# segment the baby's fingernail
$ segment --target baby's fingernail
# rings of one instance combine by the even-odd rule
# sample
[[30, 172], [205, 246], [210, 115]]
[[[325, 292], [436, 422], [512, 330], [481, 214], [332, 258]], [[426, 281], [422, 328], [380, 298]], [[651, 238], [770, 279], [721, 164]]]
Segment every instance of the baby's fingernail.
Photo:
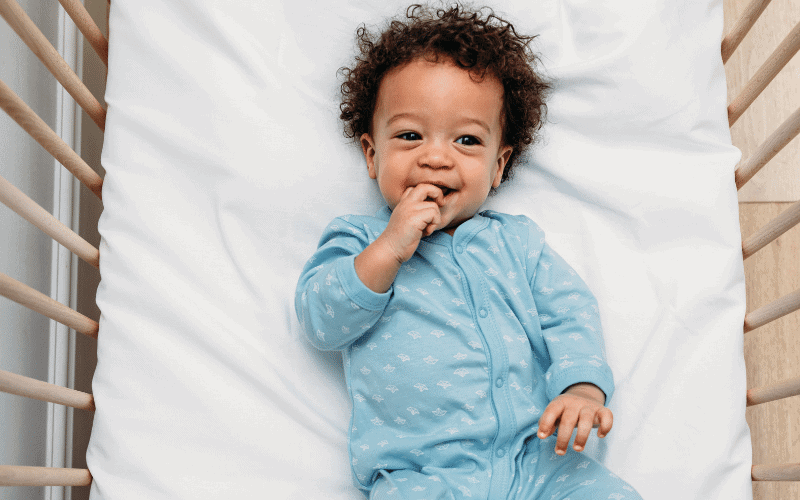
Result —
[[574, 449], [579, 452], [583, 450], [583, 447], [578, 445], [577, 445], [573, 447], [575, 448]]
[[556, 454], [559, 455], [564, 455], [566, 452], [564, 450], [556, 449]]
[[539, 432], [539, 435], [538, 433], [539, 438], [544, 439], [545, 437], [545, 433], [543, 432]]

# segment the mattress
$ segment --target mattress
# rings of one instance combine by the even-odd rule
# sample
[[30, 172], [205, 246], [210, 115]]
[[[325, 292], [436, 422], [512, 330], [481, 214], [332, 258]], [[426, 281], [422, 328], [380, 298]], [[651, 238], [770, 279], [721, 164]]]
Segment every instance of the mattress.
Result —
[[[373, 214], [384, 204], [357, 145], [344, 137], [338, 117], [339, 68], [352, 63], [358, 26], [379, 29], [386, 18], [404, 12], [407, 4], [395, 1], [192, 1], [116, 0], [111, 4], [107, 126], [102, 162], [106, 170], [101, 221], [101, 282], [96, 299], [102, 312], [93, 392], [97, 408], [87, 459], [93, 478], [91, 499], [287, 498], [352, 500], [364, 497], [353, 485], [346, 445], [350, 408], [339, 353], [320, 353], [305, 339], [294, 313], [293, 292], [301, 269], [326, 225], [339, 214]], [[722, 34], [722, 1], [618, 0], [604, 2], [499, 0], [491, 6], [524, 33], [540, 35], [533, 44], [554, 87], [542, 140], [522, 159], [513, 179], [488, 200], [486, 208], [529, 216], [543, 228], [549, 242], [583, 277], [599, 301], [608, 360], [615, 377], [614, 428], [605, 439], [591, 438], [585, 452], [627, 480], [648, 500], [681, 498], [750, 500], [750, 435], [745, 420], [745, 370], [742, 351], [745, 299], [734, 169], [740, 154], [731, 144], [727, 125], [725, 80], [719, 47]]]

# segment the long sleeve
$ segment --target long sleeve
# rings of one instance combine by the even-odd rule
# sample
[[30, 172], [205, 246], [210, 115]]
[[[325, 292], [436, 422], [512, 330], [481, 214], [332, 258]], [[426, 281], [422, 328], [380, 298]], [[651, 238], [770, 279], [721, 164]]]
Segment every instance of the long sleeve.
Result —
[[596, 299], [581, 278], [557, 253], [544, 243], [540, 251], [533, 276], [530, 283], [536, 303], [544, 341], [547, 347], [551, 363], [545, 375], [548, 399], [552, 400], [571, 385], [582, 382], [590, 382], [599, 387], [606, 395], [606, 405], [610, 402], [614, 389], [613, 375], [606, 361], [602, 330]]
[[377, 236], [367, 224], [357, 225], [342, 218], [337, 218], [328, 227], [321, 238], [318, 249], [303, 269], [296, 288], [295, 301], [296, 314], [308, 338], [315, 347], [322, 350], [342, 350], [358, 339], [380, 319], [392, 293], [392, 289], [380, 295], [364, 285], [355, 272], [354, 259]]

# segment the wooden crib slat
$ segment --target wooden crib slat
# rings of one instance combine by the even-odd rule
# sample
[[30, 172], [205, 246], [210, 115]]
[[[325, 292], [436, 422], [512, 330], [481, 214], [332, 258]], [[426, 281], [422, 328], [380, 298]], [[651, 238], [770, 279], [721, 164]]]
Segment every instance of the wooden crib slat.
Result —
[[0, 0], [0, 14], [37, 57], [42, 61], [47, 68], [98, 126], [103, 131], [105, 127], [106, 111], [75, 73], [15, 0]]
[[761, 465], [753, 465], [751, 471], [752, 481], [800, 481], [800, 463], [793, 463], [791, 464]]
[[800, 395], [800, 377], [790, 379], [774, 384], [747, 390], [747, 406], [753, 406], [794, 396]]
[[758, 70], [755, 75], [728, 107], [729, 124], [731, 127], [788, 62], [800, 48], [800, 21]]
[[108, 42], [107, 40], [82, 3], [78, 0], [58, 0], [64, 9], [74, 22], [104, 64], [108, 67]]
[[92, 483], [92, 478], [88, 469], [51, 468], [44, 467], [14, 466], [0, 465], [0, 486], [88, 486]]
[[0, 272], [0, 295], [29, 308], [92, 338], [97, 339], [99, 327], [98, 323], [34, 289]]
[[67, 248], [83, 260], [94, 267], [99, 269], [99, 250], [78, 235], [4, 178], [0, 175], [0, 201], [21, 216], [36, 226], [52, 238]]
[[745, 316], [744, 327], [744, 332], [746, 333], [788, 314], [800, 309], [800, 288], [756, 310], [749, 313]]
[[742, 243], [743, 258], [746, 259], [768, 244], [775, 240], [791, 228], [800, 223], [800, 200], [778, 216], [756, 232], [756, 233]]
[[95, 411], [94, 399], [91, 394], [59, 386], [6, 371], [0, 370], [0, 391], [42, 401], [54, 403], [89, 411]]
[[743, 186], [754, 176], [779, 152], [800, 133], [800, 108], [799, 108], [788, 118], [771, 134], [767, 140], [756, 149], [749, 158], [740, 164], [735, 173], [735, 179], [737, 190]]
[[0, 107], [57, 160], [83, 183], [91, 191], [100, 198], [102, 197], [102, 178], [76, 153], [11, 89], [0, 79]]
[[722, 41], [721, 50], [723, 63], [726, 63], [730, 57], [753, 26], [765, 9], [771, 0], [753, 0], [748, 5], [742, 15], [728, 34]]

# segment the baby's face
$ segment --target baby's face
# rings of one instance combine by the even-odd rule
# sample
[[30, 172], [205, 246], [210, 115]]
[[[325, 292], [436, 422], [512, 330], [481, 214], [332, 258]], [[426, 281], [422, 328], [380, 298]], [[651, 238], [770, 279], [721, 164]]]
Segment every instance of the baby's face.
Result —
[[505, 165], [513, 149], [502, 144], [501, 116], [503, 99], [503, 86], [495, 77], [488, 75], [480, 82], [474, 81], [468, 72], [445, 60], [435, 63], [417, 59], [407, 64], [393, 69], [384, 76], [379, 89], [372, 125], [372, 133], [362, 135], [361, 142], [371, 177], [377, 180], [381, 193], [392, 210], [396, 207], [406, 189], [424, 183], [438, 186], [443, 192], [445, 203], [441, 210], [448, 232], [452, 233], [458, 225], [476, 214], [493, 187], [499, 186]]

